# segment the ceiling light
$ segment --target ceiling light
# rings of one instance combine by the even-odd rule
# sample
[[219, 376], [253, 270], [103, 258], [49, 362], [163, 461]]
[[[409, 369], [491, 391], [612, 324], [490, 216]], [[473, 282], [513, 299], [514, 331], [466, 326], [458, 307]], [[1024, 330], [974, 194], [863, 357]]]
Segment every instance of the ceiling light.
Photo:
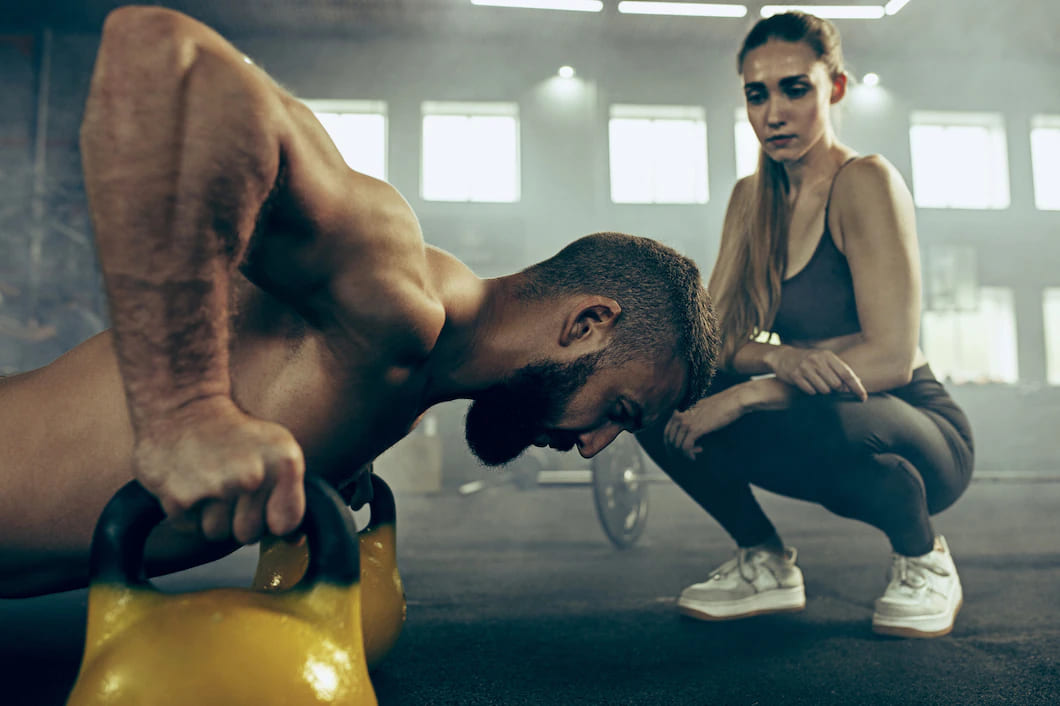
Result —
[[886, 15], [882, 6], [852, 5], [767, 5], [762, 7], [761, 12], [762, 17], [768, 17], [772, 15], [794, 10], [812, 14], [822, 18], [835, 19], [880, 19]]
[[571, 78], [575, 75], [575, 71], [573, 67], [566, 65], [560, 67], [557, 73], [561, 78]]
[[600, 12], [603, 8], [602, 0], [471, 0], [472, 5], [532, 9], [559, 10], [585, 12]]
[[663, 2], [632, 0], [625, 0], [618, 3], [618, 12], [628, 14], [691, 16], [714, 17], [744, 17], [748, 13], [745, 5], [690, 2]]
[[870, 72], [864, 75], [862, 82], [865, 86], [874, 86], [878, 85], [880, 81], [880, 77], [875, 73]]
[[891, 0], [884, 5], [884, 10], [887, 15], [892, 15], [896, 14], [908, 4], [911, 0]]

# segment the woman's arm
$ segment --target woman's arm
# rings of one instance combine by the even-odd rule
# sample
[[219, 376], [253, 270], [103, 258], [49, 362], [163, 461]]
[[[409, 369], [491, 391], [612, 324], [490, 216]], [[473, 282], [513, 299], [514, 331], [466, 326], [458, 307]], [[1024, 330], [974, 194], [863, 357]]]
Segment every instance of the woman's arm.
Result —
[[880, 156], [869, 156], [850, 165], [836, 184], [833, 199], [831, 230], [837, 234], [851, 270], [861, 328], [857, 343], [837, 352], [818, 348], [750, 342], [737, 350], [731, 365], [737, 372], [750, 375], [773, 373], [808, 394], [825, 394], [843, 390], [864, 399], [865, 393], [893, 389], [909, 382], [919, 337], [920, 275], [912, 198], [896, 169]]
[[795, 388], [775, 378], [771, 377], [750, 380], [733, 386], [701, 400], [685, 412], [674, 412], [664, 431], [664, 436], [668, 443], [693, 460], [702, 450], [696, 443], [700, 437], [729, 425], [748, 413], [758, 411], [778, 410], [787, 408], [798, 392]]
[[834, 195], [834, 229], [851, 270], [861, 331], [860, 342], [838, 353], [840, 357], [856, 372], [870, 392], [888, 390], [907, 384], [911, 378], [918, 345], [921, 303], [921, 275], [913, 199], [899, 172], [882, 157], [874, 155], [856, 161], [845, 170]]

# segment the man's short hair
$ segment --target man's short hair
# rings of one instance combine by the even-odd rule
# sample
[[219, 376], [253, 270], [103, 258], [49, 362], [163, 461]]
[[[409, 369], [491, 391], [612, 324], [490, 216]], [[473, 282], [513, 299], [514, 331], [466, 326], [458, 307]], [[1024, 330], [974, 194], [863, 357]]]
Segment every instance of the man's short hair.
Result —
[[683, 361], [687, 371], [685, 390], [678, 408], [684, 410], [705, 396], [714, 372], [719, 345], [714, 312], [698, 267], [693, 260], [652, 239], [613, 232], [602, 232], [585, 236], [569, 244], [554, 256], [522, 271], [527, 281], [520, 294], [532, 299], [583, 294], [603, 295], [616, 300], [622, 308], [615, 329], [614, 338], [602, 362], [617, 365], [636, 359], [661, 360], [670, 355]]

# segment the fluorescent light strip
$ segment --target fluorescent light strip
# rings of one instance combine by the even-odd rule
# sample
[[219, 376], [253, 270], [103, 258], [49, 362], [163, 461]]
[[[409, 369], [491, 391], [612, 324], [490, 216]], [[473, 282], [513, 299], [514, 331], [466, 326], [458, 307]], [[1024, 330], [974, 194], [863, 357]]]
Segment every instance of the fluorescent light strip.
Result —
[[585, 12], [600, 12], [603, 8], [603, 0], [471, 0], [472, 5], [483, 6], [491, 6], [513, 8], [554, 10]]
[[908, 4], [911, 0], [891, 0], [884, 5], [884, 10], [887, 15], [895, 15]]
[[858, 5], [854, 6], [844, 5], [767, 5], [762, 7], [761, 12], [762, 17], [767, 17], [792, 10], [799, 11], [830, 19], [879, 19], [885, 17], [885, 12], [883, 6], [874, 6]]
[[631, 0], [625, 0], [618, 3], [618, 12], [628, 14], [717, 17], [732, 17], [739, 18], [747, 15], [747, 7], [743, 5], [729, 4], [682, 2], [662, 2]]

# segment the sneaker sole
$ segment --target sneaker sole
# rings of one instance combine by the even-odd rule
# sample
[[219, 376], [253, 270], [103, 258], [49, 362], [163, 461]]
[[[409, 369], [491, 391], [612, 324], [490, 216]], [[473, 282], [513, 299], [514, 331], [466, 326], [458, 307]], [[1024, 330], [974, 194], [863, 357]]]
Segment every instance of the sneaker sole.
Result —
[[678, 609], [681, 614], [694, 619], [706, 621], [718, 621], [733, 620], [768, 614], [801, 612], [805, 607], [805, 593], [803, 587], [771, 591], [726, 604], [722, 604], [691, 600], [679, 600]]
[[963, 604], [963, 597], [961, 597], [948, 617], [944, 615], [917, 619], [899, 618], [889, 620], [874, 614], [872, 628], [874, 633], [882, 635], [909, 638], [931, 638], [944, 636], [950, 633], [954, 627], [955, 619]]

